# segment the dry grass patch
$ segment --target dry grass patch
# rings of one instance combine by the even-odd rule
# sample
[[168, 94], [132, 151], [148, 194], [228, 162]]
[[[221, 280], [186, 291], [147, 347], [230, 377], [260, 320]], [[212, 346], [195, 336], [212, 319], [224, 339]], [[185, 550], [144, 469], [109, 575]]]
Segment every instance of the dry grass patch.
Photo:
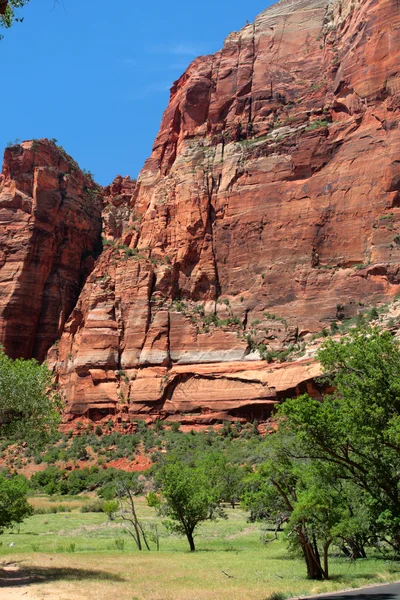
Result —
[[131, 537], [124, 532], [124, 523], [110, 520], [102, 513], [81, 513], [77, 511], [65, 514], [34, 515], [23, 524], [19, 533], [7, 533], [0, 537], [0, 561], [16, 563], [31, 575], [30, 592], [45, 600], [147, 600], [264, 600], [274, 594], [282, 598], [320, 593], [400, 579], [400, 565], [377, 557], [351, 563], [343, 558], [331, 557], [332, 580], [327, 582], [307, 581], [304, 561], [289, 556], [283, 535], [279, 540], [265, 546], [260, 542], [260, 527], [248, 523], [247, 514], [239, 509], [227, 509], [228, 520], [204, 523], [199, 529], [196, 539], [197, 552], [189, 553], [186, 539], [168, 534], [153, 510], [147, 506], [144, 499], [138, 499], [137, 506], [139, 517], [146, 523], [157, 522], [161, 535], [160, 550], [138, 552]]

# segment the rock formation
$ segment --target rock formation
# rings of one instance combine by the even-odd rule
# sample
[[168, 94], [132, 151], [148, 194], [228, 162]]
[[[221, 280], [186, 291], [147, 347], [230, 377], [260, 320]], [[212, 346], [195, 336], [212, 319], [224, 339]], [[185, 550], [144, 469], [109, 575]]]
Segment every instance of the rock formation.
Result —
[[[306, 389], [318, 395], [319, 390], [312, 381], [319, 367], [305, 358], [283, 365], [269, 365], [260, 358], [288, 357], [290, 351], [299, 350], [306, 335], [356, 314], [365, 306], [387, 302], [400, 291], [400, 148], [398, 129], [400, 110], [400, 79], [398, 73], [400, 42], [400, 15], [396, 0], [283, 0], [260, 14], [254, 23], [228, 36], [221, 52], [196, 59], [174, 85], [151, 156], [136, 181], [119, 177], [103, 193], [103, 249], [71, 313], [76, 284], [68, 309], [60, 310], [60, 295], [44, 302], [47, 312], [41, 319], [53, 333], [33, 344], [44, 349], [69, 316], [58, 344], [52, 347], [47, 358], [57, 371], [68, 401], [68, 416], [85, 415], [96, 420], [117, 413], [122, 419], [163, 417], [197, 423], [230, 418], [266, 418], [275, 402]], [[3, 296], [3, 340], [19, 339], [17, 324], [21, 299], [33, 293], [20, 277], [17, 289]], [[27, 237], [23, 247], [28, 255], [34, 247]], [[28, 226], [21, 224], [22, 235], [27, 236]], [[21, 223], [10, 216], [12, 228]], [[15, 238], [9, 234], [4, 244]]]
[[102, 203], [98, 188], [91, 179], [83, 174], [75, 162], [51, 141], [33, 141], [6, 148], [2, 174], [0, 178], [0, 339], [8, 354], [13, 357], [33, 357], [43, 361], [48, 349], [61, 335], [64, 325], [76, 303], [84, 282], [91, 269], [100, 250], [101, 215]]

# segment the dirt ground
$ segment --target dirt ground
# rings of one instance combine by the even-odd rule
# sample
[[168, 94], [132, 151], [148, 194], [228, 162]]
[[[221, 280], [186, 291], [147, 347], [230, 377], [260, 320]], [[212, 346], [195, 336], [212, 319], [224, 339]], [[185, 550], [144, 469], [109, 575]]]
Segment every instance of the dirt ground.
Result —
[[22, 569], [15, 563], [10, 563], [3, 565], [0, 571], [0, 596], [1, 600], [41, 600], [40, 596], [36, 595], [30, 586], [31, 582], [29, 574]]

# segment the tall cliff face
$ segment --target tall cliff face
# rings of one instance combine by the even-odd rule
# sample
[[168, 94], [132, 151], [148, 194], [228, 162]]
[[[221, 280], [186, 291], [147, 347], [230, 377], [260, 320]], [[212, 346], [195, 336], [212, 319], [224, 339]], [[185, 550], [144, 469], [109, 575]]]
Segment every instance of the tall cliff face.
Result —
[[361, 307], [387, 301], [400, 291], [400, 150], [398, 128], [400, 109], [400, 81], [398, 74], [400, 43], [400, 15], [396, 0], [284, 0], [263, 12], [252, 25], [230, 35], [219, 53], [196, 59], [171, 89], [171, 98], [151, 155], [136, 182], [119, 178], [104, 192], [104, 250], [88, 278], [57, 347], [52, 348], [48, 358], [58, 372], [68, 400], [70, 415], [85, 414], [95, 419], [116, 412], [129, 417], [159, 415], [201, 422], [220, 418], [265, 417], [280, 398], [307, 389], [319, 393], [309, 382], [319, 370], [307, 361], [268, 366], [259, 355], [272, 355], [336, 320], [355, 315]]
[[98, 188], [89, 177], [84, 176], [74, 161], [49, 141], [35, 141], [13, 146], [6, 150], [2, 173], [0, 177], [0, 339], [8, 354], [14, 357], [35, 357], [43, 361], [49, 348], [61, 334], [65, 323], [75, 305], [84, 282], [101, 248], [101, 217], [102, 201]]

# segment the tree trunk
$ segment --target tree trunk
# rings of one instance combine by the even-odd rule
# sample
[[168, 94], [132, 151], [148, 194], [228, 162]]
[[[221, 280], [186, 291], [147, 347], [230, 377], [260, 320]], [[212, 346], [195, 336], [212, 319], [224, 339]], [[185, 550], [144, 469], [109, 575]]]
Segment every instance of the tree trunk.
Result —
[[355, 559], [366, 558], [366, 553], [363, 541], [360, 539], [354, 538], [347, 541], [347, 545], [348, 543], [349, 548], [342, 548], [345, 554], [351, 558], [351, 559]]
[[140, 551], [142, 550], [142, 546], [141, 541], [140, 532], [137, 524], [135, 522], [134, 526], [136, 534], [136, 541], [139, 552]]
[[191, 531], [187, 531], [186, 534], [189, 543], [190, 549], [190, 551], [193, 552], [195, 551], [195, 546], [194, 541], [193, 534]]
[[308, 578], [314, 580], [324, 580], [324, 572], [320, 563], [319, 559], [315, 556], [314, 551], [311, 545], [307, 541], [304, 547], [303, 546], [303, 551], [306, 563], [307, 569]]
[[330, 546], [332, 542], [332, 538], [331, 540], [327, 541], [325, 545], [324, 546], [324, 576], [327, 581], [329, 579], [328, 560], [328, 551]]
[[314, 580], [321, 580], [325, 579], [325, 574], [323, 569], [321, 565], [319, 553], [315, 551], [314, 545], [316, 545], [316, 542], [314, 538], [314, 544], [309, 541], [308, 536], [304, 529], [300, 525], [296, 530], [302, 549], [306, 564], [307, 568], [308, 578]]

